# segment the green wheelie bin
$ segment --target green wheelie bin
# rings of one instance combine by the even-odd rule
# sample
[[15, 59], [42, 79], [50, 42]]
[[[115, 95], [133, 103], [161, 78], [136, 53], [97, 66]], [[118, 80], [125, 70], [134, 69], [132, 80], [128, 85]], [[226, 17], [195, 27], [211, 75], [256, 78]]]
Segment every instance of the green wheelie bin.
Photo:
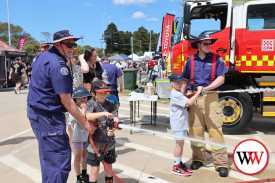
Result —
[[132, 90], [136, 89], [136, 85], [137, 75], [138, 70], [134, 69], [125, 69], [124, 71], [123, 69], [124, 77], [124, 89], [128, 90]]

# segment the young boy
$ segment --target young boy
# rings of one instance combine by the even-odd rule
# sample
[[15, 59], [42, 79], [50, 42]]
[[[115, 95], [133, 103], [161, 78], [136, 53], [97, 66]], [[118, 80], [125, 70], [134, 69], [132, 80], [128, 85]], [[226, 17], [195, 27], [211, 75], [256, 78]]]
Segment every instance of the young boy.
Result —
[[[115, 104], [116, 108], [117, 112], [119, 108], [119, 102], [117, 98], [114, 94], [111, 94], [111, 92], [109, 92], [106, 98], [106, 100], [107, 100]], [[104, 83], [106, 83], [106, 87], [107, 86], [109, 90], [111, 90], [111, 85], [109, 81], [107, 80], [103, 80]]]
[[[110, 129], [106, 125], [107, 120], [114, 119], [115, 123], [119, 121], [115, 105], [111, 102], [106, 100], [107, 95], [110, 91], [104, 82], [100, 80], [97, 80], [92, 83], [91, 92], [94, 97], [94, 99], [88, 101], [87, 103], [86, 118], [90, 121], [96, 120], [99, 124], [97, 129], [93, 135], [93, 140], [99, 152], [104, 156], [104, 160], [109, 168], [112, 169], [112, 165], [116, 160], [115, 148], [114, 129]], [[89, 144], [87, 150], [86, 156], [86, 160], [87, 164], [91, 165], [91, 171], [89, 181], [89, 183], [96, 183], [99, 172], [100, 159], [99, 161], [90, 143]], [[105, 176], [105, 181], [108, 183], [113, 183], [113, 179], [112, 175], [111, 175], [104, 166]]]
[[[73, 130], [73, 136], [72, 140], [74, 157], [74, 166], [75, 172], [77, 176], [77, 182], [75, 183], [84, 183], [88, 182], [89, 178], [89, 176], [87, 173], [87, 164], [85, 163], [85, 159], [86, 151], [88, 144], [88, 137], [89, 133], [85, 130], [83, 126], [78, 123], [74, 117], [70, 114], [69, 115], [69, 119], [71, 123], [71, 126]], [[86, 111], [86, 104], [89, 96], [90, 99], [91, 97], [92, 96], [84, 86], [79, 86], [74, 90], [72, 98], [75, 100], [76, 104], [81, 112], [85, 117]], [[81, 163], [82, 173], [80, 171], [80, 165]]]
[[187, 169], [186, 165], [182, 163], [181, 159], [182, 159], [183, 148], [184, 144], [184, 139], [187, 135], [187, 131], [189, 127], [188, 124], [188, 106], [191, 106], [196, 100], [199, 96], [203, 88], [199, 86], [197, 92], [194, 96], [189, 99], [181, 92], [181, 88], [184, 81], [183, 77], [180, 74], [176, 73], [172, 73], [170, 76], [170, 81], [173, 89], [171, 90], [170, 103], [170, 123], [171, 129], [176, 137], [175, 138], [176, 142], [176, 146], [174, 152], [174, 164], [172, 172], [174, 174], [185, 176], [190, 176], [192, 172], [192, 170], [191, 169]]

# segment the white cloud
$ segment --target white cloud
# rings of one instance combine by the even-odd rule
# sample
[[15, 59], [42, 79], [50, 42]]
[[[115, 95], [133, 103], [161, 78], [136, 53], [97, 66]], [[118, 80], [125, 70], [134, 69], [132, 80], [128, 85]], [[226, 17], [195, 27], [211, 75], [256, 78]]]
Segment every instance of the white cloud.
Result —
[[90, 3], [83, 3], [85, 4], [83, 5], [88, 7], [93, 5]]
[[159, 21], [159, 19], [155, 18], [148, 18], [145, 20], [150, 21]]
[[113, 4], [118, 5], [133, 5], [144, 6], [149, 3], [154, 3], [157, 1], [155, 0], [113, 0]]
[[139, 11], [138, 11], [134, 13], [131, 18], [136, 19], [145, 19], [146, 17], [146, 16], [143, 12]]

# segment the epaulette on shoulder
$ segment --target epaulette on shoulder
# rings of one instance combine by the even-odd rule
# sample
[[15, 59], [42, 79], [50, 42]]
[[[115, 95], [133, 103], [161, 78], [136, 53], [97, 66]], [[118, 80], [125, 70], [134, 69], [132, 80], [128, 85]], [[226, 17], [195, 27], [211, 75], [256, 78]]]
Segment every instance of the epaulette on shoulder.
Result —
[[59, 62], [60, 63], [65, 63], [64, 59], [60, 56], [58, 56]]

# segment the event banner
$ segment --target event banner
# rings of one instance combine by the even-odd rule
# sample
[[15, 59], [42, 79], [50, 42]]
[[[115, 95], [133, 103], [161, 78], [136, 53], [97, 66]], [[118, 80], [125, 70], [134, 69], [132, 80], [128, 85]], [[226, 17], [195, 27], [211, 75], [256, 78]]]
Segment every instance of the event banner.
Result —
[[175, 17], [175, 15], [169, 14], [168, 13], [164, 16], [163, 20], [162, 31], [162, 57], [166, 60], [169, 55], [169, 49], [171, 41], [172, 31], [172, 23]]
[[21, 39], [20, 37], [18, 48], [19, 50], [23, 50], [22, 49], [25, 43], [26, 39], [26, 37], [22, 37]]

